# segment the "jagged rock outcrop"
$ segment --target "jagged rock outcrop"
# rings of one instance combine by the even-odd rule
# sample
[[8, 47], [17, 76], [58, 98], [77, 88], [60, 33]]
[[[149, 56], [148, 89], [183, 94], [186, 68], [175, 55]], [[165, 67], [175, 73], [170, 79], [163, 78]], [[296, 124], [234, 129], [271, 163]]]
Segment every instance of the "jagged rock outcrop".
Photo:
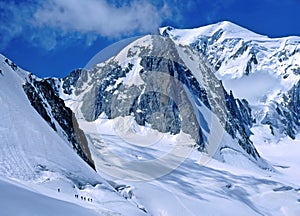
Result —
[[62, 84], [63, 91], [64, 93], [69, 95], [72, 94], [72, 86], [73, 88], [76, 84], [77, 86], [77, 82], [80, 76], [84, 70], [82, 69], [77, 69], [73, 71], [72, 71], [67, 77], [63, 78], [63, 83], [62, 81], [63, 85]]
[[285, 134], [293, 139], [295, 139], [300, 130], [300, 81], [290, 89], [283, 97], [283, 102], [279, 103], [273, 102], [270, 110], [262, 121], [262, 124], [270, 125], [269, 126], [272, 134], [275, 135]]
[[55, 91], [52, 86], [47, 79], [41, 80], [37, 79], [30, 74], [27, 80], [27, 82], [22, 86], [31, 104], [35, 109], [52, 128], [63, 136], [71, 143], [73, 148], [82, 159], [88, 163], [91, 167], [95, 169], [90, 153], [88, 146], [88, 144], [83, 131], [79, 127], [75, 116], [71, 109], [65, 106], [64, 101], [56, 95]]

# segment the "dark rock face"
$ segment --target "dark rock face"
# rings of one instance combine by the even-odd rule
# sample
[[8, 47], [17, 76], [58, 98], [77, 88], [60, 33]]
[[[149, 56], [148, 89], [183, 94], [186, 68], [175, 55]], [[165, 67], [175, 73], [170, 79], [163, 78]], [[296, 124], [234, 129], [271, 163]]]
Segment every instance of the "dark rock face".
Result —
[[[234, 98], [231, 91], [228, 95], [226, 91], [225, 93], [226, 107], [228, 111], [227, 119], [225, 127], [226, 131], [234, 138], [239, 138], [238, 142], [241, 147], [249, 154], [256, 158], [260, 156], [254, 147], [252, 141], [248, 138], [252, 134], [251, 133], [250, 129], [253, 123], [253, 119], [251, 114], [251, 110], [248, 105], [248, 102], [245, 100], [240, 101], [240, 100]], [[241, 137], [238, 137], [238, 133], [239, 135]]]
[[[300, 67], [296, 67], [298, 68], [292, 69], [294, 74], [296, 75], [300, 75]], [[300, 51], [300, 50], [299, 49], [299, 51]]]
[[252, 69], [252, 65], [257, 65], [258, 63], [258, 61], [256, 57], [256, 55], [251, 49], [250, 54], [251, 52], [251, 57], [249, 61], [248, 60], [247, 65], [245, 70], [245, 74], [248, 75], [251, 73]]
[[293, 86], [283, 98], [283, 102], [280, 104], [274, 102], [272, 109], [267, 114], [263, 120], [262, 123], [270, 126], [271, 131], [273, 135], [278, 134], [287, 134], [290, 138], [295, 139], [297, 134], [300, 130], [300, 81], [295, 85]]
[[222, 29], [217, 30], [212, 36], [211, 39], [211, 43], [214, 43], [220, 39], [224, 32], [224, 30]]
[[288, 109], [291, 111], [291, 115], [293, 120], [297, 126], [300, 126], [300, 81], [298, 81], [298, 83], [288, 92], [289, 96], [289, 100], [286, 101]]
[[56, 132], [57, 130], [55, 125], [48, 114], [47, 110], [44, 108], [47, 106], [40, 97], [40, 96], [36, 91], [34, 87], [29, 83], [26, 83], [23, 87], [24, 90], [27, 95], [28, 99], [30, 100], [31, 104], [35, 109], [43, 118]]
[[79, 78], [83, 71], [83, 69], [77, 69], [73, 71], [67, 76], [68, 77], [63, 78], [63, 86], [62, 84], [63, 92], [66, 94], [71, 95], [72, 93], [72, 87], [74, 87], [76, 85]]
[[[132, 115], [138, 124], [144, 126], [147, 122], [152, 128], [165, 133], [178, 134], [181, 130], [186, 133], [191, 135], [195, 140], [199, 149], [201, 150], [205, 149], [205, 142], [201, 125], [206, 124], [204, 118], [200, 118], [202, 122], [198, 122], [197, 116], [202, 115], [199, 111], [195, 110], [193, 103], [187, 94], [185, 89], [188, 89], [190, 95], [193, 95], [195, 101], [200, 100], [208, 109], [212, 110], [208, 94], [205, 89], [196, 79], [188, 68], [184, 65], [165, 58], [154, 56], [143, 56], [140, 63], [142, 67], [139, 74], [145, 84], [141, 86], [127, 86], [122, 83], [116, 84], [118, 79], [126, 76], [132, 70], [133, 64], [123, 69], [117, 66], [106, 73], [106, 79], [101, 80], [97, 92], [96, 100], [93, 112], [94, 116], [90, 120], [96, 120], [102, 112], [110, 119], [120, 116], [127, 116]], [[249, 138], [251, 133], [249, 128], [253, 125], [253, 120], [249, 106], [246, 100], [239, 100], [234, 98], [232, 94], [228, 94], [223, 87], [221, 82], [217, 80], [217, 84], [221, 86], [219, 92], [224, 93], [225, 105], [224, 110], [219, 111], [225, 113], [218, 116], [222, 121], [224, 128], [234, 139], [238, 139], [239, 145], [249, 154], [255, 158], [260, 157]], [[127, 97], [120, 99], [118, 97], [120, 91], [128, 96], [130, 95], [134, 97], [130, 99]], [[215, 108], [218, 109], [218, 99], [214, 99], [213, 103]], [[159, 79], [160, 73], [168, 74], [163, 79]], [[114, 88], [109, 88], [109, 86], [114, 86]]]
[[[94, 120], [98, 118], [100, 114], [104, 112], [110, 119], [119, 116], [111, 109], [115, 109], [110, 102], [111, 102], [116, 99], [113, 93], [121, 87], [121, 84], [117, 84], [117, 86], [108, 91], [106, 90], [110, 86], [114, 86], [119, 78], [125, 77], [127, 73], [131, 70], [133, 65], [129, 64], [125, 69], [123, 69], [119, 66], [118, 66], [110, 71], [106, 74], [106, 78], [102, 81], [98, 88], [98, 90], [96, 98], [94, 108], [95, 106], [94, 115], [90, 120]], [[130, 113], [124, 113], [124, 115], [128, 115]]]
[[87, 145], [87, 141], [84, 135], [83, 131], [80, 130], [77, 122], [73, 112], [67, 107], [65, 105], [63, 100], [57, 96], [51, 85], [48, 80], [44, 80], [38, 81], [31, 76], [30, 76], [28, 81], [24, 84], [23, 88], [26, 94], [32, 105], [36, 110], [52, 128], [57, 132], [59, 126], [62, 130], [64, 135], [71, 144], [72, 144], [73, 148], [82, 159], [95, 169], [92, 159], [91, 159], [89, 150]]
[[168, 31], [170, 31], [174, 29], [173, 27], [170, 26], [166, 27], [166, 29], [162, 32], [162, 36], [167, 37], [169, 37]]
[[7, 59], [5, 59], [5, 63], [9, 65], [10, 66], [12, 70], [17, 71], [18, 67], [15, 63]]
[[[89, 104], [84, 104], [82, 108], [87, 120], [91, 121], [97, 119], [101, 113], [105, 113], [108, 118], [111, 119], [121, 116], [133, 116], [138, 124], [144, 126], [146, 123], [151, 125], [152, 128], [164, 133], [178, 134], [181, 130], [192, 135], [199, 147], [204, 148], [202, 133], [201, 129], [192, 109], [188, 96], [184, 92], [182, 84], [188, 85], [192, 92], [197, 96], [209, 107], [208, 100], [204, 90], [195, 79], [193, 81], [191, 72], [181, 65], [170, 60], [157, 57], [143, 56], [140, 65], [144, 68], [138, 73], [145, 83], [144, 85], [138, 86], [133, 85], [129, 86], [122, 83], [117, 84], [118, 79], [126, 76], [132, 70], [133, 65], [129, 64], [124, 69], [117, 65], [108, 70], [102, 71], [101, 76], [105, 75], [104, 79], [99, 80], [99, 86], [95, 87], [96, 94], [95, 99], [94, 109], [88, 112], [84, 111], [91, 108]], [[127, 95], [123, 98], [120, 98], [120, 94]], [[167, 74], [167, 76], [163, 76], [159, 72]], [[90, 98], [92, 95], [86, 95], [86, 98]], [[89, 113], [93, 113], [92, 117]]]
[[[143, 79], [147, 84], [148, 91], [154, 91], [159, 89], [160, 94], [152, 94], [152, 96], [160, 98], [160, 101], [165, 101], [165, 105], [159, 107], [163, 107], [163, 114], [166, 118], [163, 125], [171, 125], [166, 132], [170, 132], [176, 135], [181, 130], [186, 133], [192, 135], [201, 150], [205, 147], [203, 140], [203, 133], [197, 118], [197, 112], [191, 103], [193, 103], [185, 91], [184, 87], [189, 90], [189, 94], [198, 99], [210, 110], [210, 105], [207, 96], [206, 90], [203, 88], [192, 74], [191, 71], [182, 64], [172, 61], [172, 60], [159, 57], [149, 56], [143, 56], [140, 64], [144, 69], [139, 73]], [[160, 76], [156, 74], [163, 73], [167, 74], [166, 76], [162, 75], [165, 79], [163, 80], [158, 80]], [[154, 127], [164, 133], [164, 127]], [[155, 120], [147, 122], [151, 124], [159, 124]], [[142, 102], [141, 107], [146, 107]], [[156, 86], [151, 84], [156, 82]]]
[[[228, 131], [227, 131], [231, 136], [235, 137], [237, 132], [237, 131], [242, 135], [246, 137], [250, 136], [250, 131], [248, 127], [246, 126], [252, 126], [252, 123], [251, 110], [248, 106], [247, 102], [246, 101], [242, 102], [239, 100], [234, 98], [232, 93], [231, 91], [229, 95], [226, 91], [225, 93], [225, 97], [227, 110], [229, 111], [228, 116], [227, 124], [230, 124], [231, 126], [229, 129], [227, 125]], [[240, 123], [242, 122], [243, 124]]]
[[136, 121], [139, 125], [145, 126], [146, 123], [150, 123], [153, 129], [156, 129], [164, 133], [179, 134], [181, 127], [181, 120], [179, 116], [179, 110], [175, 102], [169, 97], [158, 92], [149, 92], [145, 94], [142, 94], [140, 98], [137, 97], [133, 104], [130, 111], [133, 113]]
[[197, 80], [193, 76], [192, 72], [182, 64], [166, 59], [158, 57], [148, 56], [146, 56], [142, 58], [141, 64], [146, 72], [147, 71], [157, 71], [161, 72], [166, 73], [171, 76], [176, 78], [183, 85], [187, 86], [191, 93], [201, 100], [210, 110], [210, 105], [208, 101], [207, 94], [204, 88], [202, 88]]

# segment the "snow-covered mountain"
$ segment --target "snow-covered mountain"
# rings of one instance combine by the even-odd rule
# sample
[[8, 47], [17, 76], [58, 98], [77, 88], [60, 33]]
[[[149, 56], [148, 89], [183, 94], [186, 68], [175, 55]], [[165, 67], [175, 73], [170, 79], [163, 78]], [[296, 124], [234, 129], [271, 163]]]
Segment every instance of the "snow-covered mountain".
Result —
[[253, 33], [227, 21], [213, 25], [189, 30], [181, 30], [168, 27], [160, 29], [161, 35], [148, 35], [135, 40], [105, 62], [100, 62], [91, 69], [77, 69], [64, 78], [53, 78], [41, 79], [23, 70], [4, 56], [0, 56], [0, 111], [1, 115], [0, 130], [1, 149], [0, 154], [0, 187], [7, 199], [0, 198], [5, 215], [218, 215], [233, 215], [237, 212], [242, 215], [296, 215], [300, 212], [299, 203], [299, 140], [300, 116], [299, 45], [300, 38], [273, 39]]
[[[160, 29], [161, 34], [170, 38], [178, 44], [188, 45], [205, 57], [208, 61], [215, 69], [215, 73], [218, 78], [223, 81], [224, 86], [227, 91], [233, 90], [233, 95], [239, 98], [245, 98], [250, 104], [255, 122], [260, 126], [259, 124], [267, 125], [264, 130], [266, 131], [265, 140], [267, 141], [274, 138], [278, 140], [287, 135], [294, 139], [296, 135], [300, 130], [299, 89], [300, 81], [300, 37], [290, 37], [275, 39], [256, 34], [246, 29], [229, 22], [221, 22], [219, 23], [194, 29], [175, 29], [171, 27], [165, 27]], [[261, 126], [259, 130], [263, 130]], [[273, 136], [269, 136], [270, 132]]]
[[[204, 153], [214, 148], [214, 156], [224, 161], [226, 152], [237, 151], [264, 168], [268, 167], [260, 157], [249, 138], [251, 133], [249, 129], [252, 125], [253, 121], [247, 101], [235, 99], [232, 94], [225, 91], [222, 84], [215, 76], [210, 67], [200, 55], [189, 47], [178, 46], [170, 39], [159, 36], [146, 36], [135, 41], [122, 50], [118, 55], [103, 63], [99, 64], [92, 70], [77, 70], [64, 79], [48, 81], [53, 84], [53, 88], [60, 97], [67, 100], [77, 117], [88, 122], [96, 122], [102, 114], [108, 119], [125, 118], [131, 118], [136, 125], [143, 127], [147, 125], [151, 128], [159, 132], [176, 136], [182, 133], [191, 136], [193, 141], [186, 143], [194, 146]], [[214, 117], [219, 125], [219, 129], [214, 129]], [[215, 141], [211, 136], [217, 136], [221, 140]], [[91, 145], [97, 145], [95, 139]], [[221, 139], [232, 139], [226, 142]]]

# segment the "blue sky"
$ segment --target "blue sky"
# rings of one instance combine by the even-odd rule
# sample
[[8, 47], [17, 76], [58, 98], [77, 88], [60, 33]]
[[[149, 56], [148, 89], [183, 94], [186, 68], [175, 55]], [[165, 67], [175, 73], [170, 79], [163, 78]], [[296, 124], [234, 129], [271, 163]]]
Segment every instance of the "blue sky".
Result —
[[225, 20], [231, 21], [258, 33], [274, 37], [290, 36], [291, 35], [300, 36], [300, 0], [287, 0], [283, 1], [269, 0], [181, 0], [156, 0], [152, 1], [144, 0], [50, 0], [0, 0], [0, 52], [12, 60], [21, 67], [41, 77], [54, 76], [63, 77], [76, 68], [84, 67], [92, 57], [105, 47], [124, 38], [157, 32], [158, 27], [168, 25], [180, 28], [193, 28]]

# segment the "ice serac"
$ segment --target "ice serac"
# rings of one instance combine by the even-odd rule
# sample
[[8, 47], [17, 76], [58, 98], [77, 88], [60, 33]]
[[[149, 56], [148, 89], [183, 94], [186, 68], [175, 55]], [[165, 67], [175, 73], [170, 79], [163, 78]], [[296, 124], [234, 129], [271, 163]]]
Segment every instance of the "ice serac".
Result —
[[300, 77], [300, 38], [294, 36], [283, 38], [271, 38], [254, 33], [233, 23], [226, 21], [194, 29], [177, 29], [170, 27], [165, 27], [160, 29], [161, 35], [170, 38], [176, 43], [180, 45], [190, 46], [204, 57], [215, 70], [216, 76], [223, 82], [224, 86], [227, 91], [232, 91], [234, 96], [241, 99], [245, 98], [252, 110], [252, 114], [255, 121], [254, 126], [259, 127], [265, 125], [269, 128], [267, 133], [272, 134], [277, 141], [282, 137], [288, 136], [294, 139], [299, 132], [299, 110], [296, 109], [298, 101], [297, 94]]
[[210, 145], [207, 134], [212, 134], [214, 130], [211, 120], [212, 116], [216, 116], [226, 134], [229, 134], [232, 140], [231, 144], [220, 143], [220, 148], [217, 154], [222, 155], [222, 149], [233, 149], [250, 158], [254, 161], [261, 158], [249, 138], [251, 134], [250, 129], [254, 121], [247, 101], [234, 98], [233, 94], [225, 90], [221, 81], [215, 77], [213, 68], [207, 63], [205, 58], [188, 46], [179, 46], [168, 37], [154, 36], [145, 36], [131, 43], [116, 55], [104, 63], [100, 63], [91, 70], [84, 70], [72, 73], [62, 81], [65, 90], [62, 97], [70, 97], [73, 102], [71, 107], [77, 115], [90, 122], [97, 120], [103, 113], [109, 119], [120, 117], [132, 116], [139, 126], [148, 126], [160, 132], [175, 135], [183, 132], [190, 135], [193, 139], [197, 148], [201, 151], [207, 151]]

